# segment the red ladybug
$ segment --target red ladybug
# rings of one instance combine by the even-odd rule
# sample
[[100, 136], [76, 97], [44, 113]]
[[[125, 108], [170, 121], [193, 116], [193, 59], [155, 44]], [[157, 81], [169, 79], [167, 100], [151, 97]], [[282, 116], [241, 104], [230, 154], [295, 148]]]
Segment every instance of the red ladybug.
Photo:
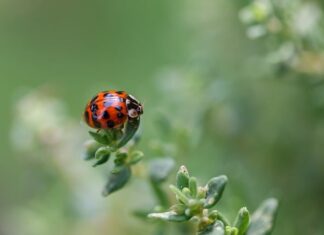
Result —
[[90, 127], [98, 129], [107, 129], [118, 128], [122, 127], [125, 122], [129, 119], [139, 119], [140, 115], [143, 114], [143, 108], [140, 102], [137, 101], [136, 98], [128, 94], [124, 91], [109, 90], [100, 92], [90, 100], [86, 106], [84, 113], [84, 120]]

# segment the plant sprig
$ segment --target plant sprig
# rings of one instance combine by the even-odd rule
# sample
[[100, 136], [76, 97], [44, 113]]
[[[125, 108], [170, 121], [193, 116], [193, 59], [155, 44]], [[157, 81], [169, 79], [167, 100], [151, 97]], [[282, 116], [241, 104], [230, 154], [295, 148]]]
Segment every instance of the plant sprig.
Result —
[[140, 123], [139, 119], [128, 120], [125, 128], [105, 129], [101, 129], [97, 132], [89, 131], [90, 136], [94, 139], [86, 142], [86, 147], [85, 160], [96, 160], [92, 167], [95, 167], [104, 164], [113, 156], [114, 158], [114, 166], [109, 175], [108, 180], [102, 192], [103, 196], [107, 196], [112, 193], [124, 187], [131, 177], [131, 166], [136, 164], [142, 160], [144, 156], [143, 152], [135, 149], [134, 147], [138, 141], [135, 135]]
[[[229, 235], [246, 235], [268, 234], [272, 230], [274, 218], [277, 208], [277, 203], [276, 199], [270, 199], [261, 206], [252, 217], [253, 218], [250, 222], [250, 214], [246, 207], [242, 207], [239, 211], [234, 222], [230, 223], [228, 219], [219, 211], [215, 209], [212, 209], [220, 200], [228, 180], [225, 175], [211, 178], [205, 186], [198, 186], [196, 178], [189, 175], [189, 173], [185, 166], [181, 166], [176, 177], [176, 185], [170, 185], [170, 190], [175, 194], [177, 202], [171, 206], [169, 210], [164, 212], [151, 213], [147, 216], [152, 219], [156, 219], [171, 222], [183, 222], [190, 221], [197, 224], [197, 233], [200, 235], [214, 235], [218, 234]], [[261, 228], [255, 228], [257, 223]], [[272, 206], [268, 206], [270, 202]]]
[[[196, 177], [191, 176], [185, 166], [181, 166], [176, 175], [176, 185], [170, 185], [169, 188], [175, 195], [176, 203], [171, 206], [167, 194], [161, 184], [166, 181], [172, 170], [175, 164], [173, 158], [165, 157], [150, 160], [148, 167], [148, 178], [153, 191], [156, 197], [158, 205], [154, 210], [138, 210], [136, 214], [143, 218], [155, 219], [170, 222], [190, 222], [196, 224], [196, 233], [199, 235], [267, 235], [271, 233], [278, 205], [277, 199], [267, 199], [251, 217], [247, 208], [243, 207], [239, 210], [233, 224], [217, 209], [213, 209], [221, 199], [228, 180], [227, 176], [223, 175], [211, 178], [204, 186], [199, 186]], [[114, 166], [110, 173], [102, 194], [106, 196], [124, 187], [132, 175], [131, 166], [136, 164], [141, 161], [144, 155], [142, 152], [134, 148], [139, 138], [135, 134], [139, 126], [139, 119], [127, 122], [126, 127], [117, 129], [102, 129], [96, 132], [88, 132], [94, 140], [88, 141], [86, 145], [86, 153], [85, 160], [95, 160], [94, 167], [104, 164], [112, 157], [114, 158]], [[160, 231], [165, 231], [164, 227], [160, 224]]]

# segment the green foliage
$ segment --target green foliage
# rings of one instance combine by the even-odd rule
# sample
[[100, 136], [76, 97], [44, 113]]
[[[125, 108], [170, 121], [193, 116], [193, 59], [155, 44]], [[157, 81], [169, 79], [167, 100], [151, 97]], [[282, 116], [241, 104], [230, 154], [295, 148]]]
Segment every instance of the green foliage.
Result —
[[131, 175], [131, 170], [129, 166], [123, 165], [122, 167], [118, 168], [118, 171], [112, 172], [111, 173], [106, 184], [102, 193], [103, 196], [107, 196], [116, 191], [120, 189], [125, 186], [125, 185], [128, 181], [129, 180]]
[[[275, 199], [266, 202], [254, 213], [251, 225], [249, 212], [246, 207], [240, 209], [233, 224], [229, 223], [222, 213], [215, 209], [211, 209], [218, 203], [222, 196], [228, 180], [227, 176], [223, 175], [211, 178], [205, 186], [199, 186], [196, 177], [190, 176], [186, 166], [181, 166], [176, 175], [176, 185], [170, 185], [169, 187], [176, 197], [176, 203], [171, 206], [166, 194], [161, 186], [167, 179], [175, 165], [173, 158], [167, 157], [151, 159], [148, 165], [148, 178], [159, 205], [155, 209], [156, 213], [149, 210], [138, 210], [135, 214], [143, 218], [146, 216], [151, 219], [156, 219], [169, 222], [177, 222], [194, 221], [197, 225], [197, 234], [204, 234], [244, 235], [248, 229], [247, 234], [256, 235], [269, 234], [273, 226], [274, 215], [277, 208], [275, 203]], [[86, 160], [96, 159], [98, 161], [92, 166], [97, 166], [103, 164], [109, 160], [112, 153], [115, 157], [114, 162], [114, 167], [111, 171], [106, 184], [102, 193], [103, 196], [107, 196], [116, 191], [124, 187], [131, 177], [131, 166], [136, 164], [141, 161], [144, 155], [141, 151], [133, 149], [135, 142], [134, 140], [128, 148], [124, 147], [132, 138], [136, 132], [139, 126], [139, 121], [132, 120], [127, 122], [125, 129], [107, 129], [96, 132], [89, 132], [96, 142], [90, 141], [86, 143]], [[169, 211], [161, 212], [169, 207]]]
[[[106, 184], [102, 193], [103, 196], [107, 196], [116, 191], [124, 187], [129, 180], [131, 176], [131, 166], [135, 165], [143, 159], [144, 155], [141, 151], [135, 150], [134, 147], [137, 142], [134, 136], [139, 126], [140, 122], [138, 118], [137, 120], [131, 120], [126, 123], [126, 127], [123, 129], [101, 129], [96, 132], [88, 131], [95, 141], [88, 141], [86, 145], [85, 156], [85, 160], [98, 160], [92, 165], [95, 167], [101, 165], [105, 163], [110, 159], [111, 155], [115, 156], [114, 162], [114, 166], [109, 175], [108, 180]], [[134, 141], [130, 141], [133, 137], [134, 137]], [[129, 146], [125, 146], [128, 142]]]
[[238, 229], [238, 231], [237, 235], [241, 235], [245, 234], [245, 233], [249, 226], [250, 222], [250, 217], [249, 212], [246, 207], [244, 207], [239, 210], [239, 211], [233, 225]]
[[274, 226], [274, 221], [277, 213], [278, 207], [278, 202], [275, 198], [272, 198], [265, 200], [253, 214], [252, 216], [251, 223], [246, 234], [249, 235], [266, 235], [271, 234], [272, 231]]
[[206, 199], [205, 206], [206, 208], [210, 208], [214, 206], [220, 199], [225, 188], [227, 181], [228, 180], [226, 176], [222, 175], [222, 176], [215, 177], [213, 178], [207, 183], [206, 188]]
[[[212, 235], [216, 234], [231, 235], [244, 235], [248, 229], [248, 234], [266, 234], [255, 232], [258, 230], [270, 232], [273, 226], [274, 214], [277, 209], [274, 205], [270, 206], [269, 203], [263, 204], [254, 214], [255, 217], [250, 224], [250, 217], [249, 212], [246, 207], [241, 208], [232, 226], [225, 217], [217, 210], [211, 208], [216, 205], [221, 198], [227, 182], [227, 177], [223, 175], [210, 179], [206, 185], [207, 186], [197, 186], [197, 181], [195, 177], [189, 176], [189, 173], [185, 166], [181, 166], [177, 174], [177, 186], [171, 185], [170, 186], [171, 191], [175, 194], [177, 202], [172, 206], [171, 206], [169, 211], [163, 212], [151, 213], [147, 216], [152, 219], [156, 219], [171, 222], [179, 222], [192, 221], [196, 223], [198, 228], [197, 231], [198, 234]], [[276, 200], [274, 199], [267, 199], [272, 201], [272, 205]], [[269, 221], [263, 221], [267, 216]], [[258, 228], [255, 227], [257, 223]]]

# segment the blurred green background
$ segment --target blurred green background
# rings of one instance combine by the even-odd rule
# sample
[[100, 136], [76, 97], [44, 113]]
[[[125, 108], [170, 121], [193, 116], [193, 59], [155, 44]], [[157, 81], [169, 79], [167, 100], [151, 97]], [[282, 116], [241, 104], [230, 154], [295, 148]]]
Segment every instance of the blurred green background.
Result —
[[140, 172], [125, 189], [107, 198], [102, 198], [99, 193], [104, 182], [105, 168], [92, 168], [89, 163], [82, 160], [83, 141], [87, 139], [87, 129], [80, 121], [82, 112], [88, 99], [99, 91], [113, 88], [128, 91], [144, 103], [145, 111], [142, 121], [142, 140], [140, 146], [148, 160], [154, 156], [174, 156], [178, 166], [184, 163], [203, 183], [212, 176], [226, 174], [231, 179], [219, 207], [232, 219], [240, 206], [247, 206], [252, 212], [263, 199], [272, 196], [279, 198], [281, 205], [274, 234], [323, 234], [324, 188], [324, 36], [323, 3], [319, 1], [260, 1], [230, 1], [226, 0], [186, 1], [98, 1], [0, 0], [0, 94], [2, 102], [0, 177], [0, 234], [8, 235], [95, 234], [154, 234], [154, 224], [141, 221], [132, 215], [132, 210], [155, 205], [148, 185]]

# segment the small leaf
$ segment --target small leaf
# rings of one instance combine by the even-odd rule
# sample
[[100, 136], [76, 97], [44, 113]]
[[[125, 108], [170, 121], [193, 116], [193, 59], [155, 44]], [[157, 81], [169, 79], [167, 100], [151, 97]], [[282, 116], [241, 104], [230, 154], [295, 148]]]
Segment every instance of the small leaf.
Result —
[[115, 168], [124, 166], [126, 162], [126, 160], [128, 156], [129, 155], [125, 152], [117, 152], [115, 156], [117, 157], [114, 160]]
[[172, 157], [165, 157], [163, 158], [158, 158], [150, 161], [149, 166], [149, 174], [150, 178], [153, 182], [160, 183], [164, 182], [167, 179], [171, 172], [174, 167], [175, 163]]
[[278, 207], [278, 200], [274, 198], [270, 198], [266, 200], [265, 200], [253, 214], [251, 218], [251, 223], [246, 234], [247, 235], [267, 235], [271, 233], [273, 229], [275, 219]]
[[98, 160], [93, 166], [93, 167], [103, 164], [109, 160], [110, 156], [110, 151], [108, 147], [101, 147], [96, 151], [95, 155], [95, 159], [99, 159]]
[[133, 151], [130, 155], [130, 162], [129, 160], [128, 164], [132, 165], [136, 164], [143, 159], [144, 155], [143, 152], [139, 151]]
[[129, 167], [125, 166], [120, 170], [120, 171], [114, 174], [111, 173], [106, 184], [102, 193], [103, 196], [107, 196], [112, 193], [120, 189], [125, 186], [125, 185], [129, 180], [131, 175], [131, 171]]
[[183, 204], [177, 204], [173, 205], [170, 209], [175, 212], [176, 212], [176, 214], [180, 215], [184, 214], [187, 207]]
[[183, 164], [179, 169], [176, 176], [177, 187], [181, 190], [185, 187], [189, 188], [189, 174], [187, 169]]
[[125, 165], [121, 165], [123, 164], [119, 165], [115, 165], [113, 169], [111, 171], [112, 174], [116, 174], [120, 172], [120, 171], [124, 169]]
[[208, 216], [208, 218], [209, 218], [215, 221], [217, 219], [218, 215], [218, 211], [216, 210], [214, 210], [210, 212]]
[[230, 224], [228, 220], [223, 214], [218, 211], [217, 214], [217, 219], [221, 221], [225, 226], [229, 226]]
[[85, 144], [84, 160], [90, 160], [94, 158], [95, 158], [95, 154], [98, 149], [102, 145], [97, 142], [96, 141], [91, 139], [92, 140], [88, 140]]
[[226, 226], [225, 229], [225, 234], [228, 235], [238, 235], [238, 229], [236, 227]]
[[123, 136], [122, 136], [117, 145], [118, 148], [120, 148], [127, 144], [130, 139], [132, 139], [132, 138], [136, 132], [140, 124], [140, 120], [139, 118], [137, 119], [129, 119], [126, 125]]
[[249, 225], [250, 219], [249, 212], [246, 207], [244, 207], [240, 209], [235, 220], [234, 225], [238, 230], [238, 235], [244, 235]]
[[99, 148], [98, 148], [95, 154], [95, 158], [97, 159], [101, 159], [103, 155], [105, 155], [110, 154], [110, 150], [109, 147], [104, 146]]
[[225, 175], [220, 175], [222, 176], [215, 177], [210, 180], [207, 184], [206, 186], [207, 190], [205, 207], [208, 208], [210, 208], [216, 204], [220, 199], [224, 190], [228, 179], [227, 178]]
[[187, 198], [191, 198], [192, 196], [190, 191], [189, 188], [185, 187], [181, 190], [182, 192]]
[[175, 193], [179, 202], [184, 203], [186, 205], [190, 204], [189, 203], [189, 200], [185, 194], [178, 188], [173, 185], [170, 185], [169, 187], [173, 193]]
[[172, 211], [168, 211], [170, 212], [156, 213], [150, 213], [148, 216], [148, 218], [164, 220], [164, 221], [179, 222], [183, 222], [188, 220], [188, 218], [184, 215], [178, 215], [176, 212]]
[[225, 235], [225, 232], [224, 225], [221, 221], [217, 221], [212, 225], [207, 227], [206, 230], [203, 231], [198, 234], [200, 235]]
[[106, 135], [102, 134], [99, 132], [95, 132], [89, 131], [89, 133], [94, 139], [95, 140], [99, 143], [106, 145], [109, 145], [110, 141], [107, 139]]
[[197, 183], [197, 179], [194, 177], [190, 177], [189, 182], [189, 186], [190, 192], [193, 198], [194, 196], [194, 199], [197, 195], [197, 188], [198, 190]]

